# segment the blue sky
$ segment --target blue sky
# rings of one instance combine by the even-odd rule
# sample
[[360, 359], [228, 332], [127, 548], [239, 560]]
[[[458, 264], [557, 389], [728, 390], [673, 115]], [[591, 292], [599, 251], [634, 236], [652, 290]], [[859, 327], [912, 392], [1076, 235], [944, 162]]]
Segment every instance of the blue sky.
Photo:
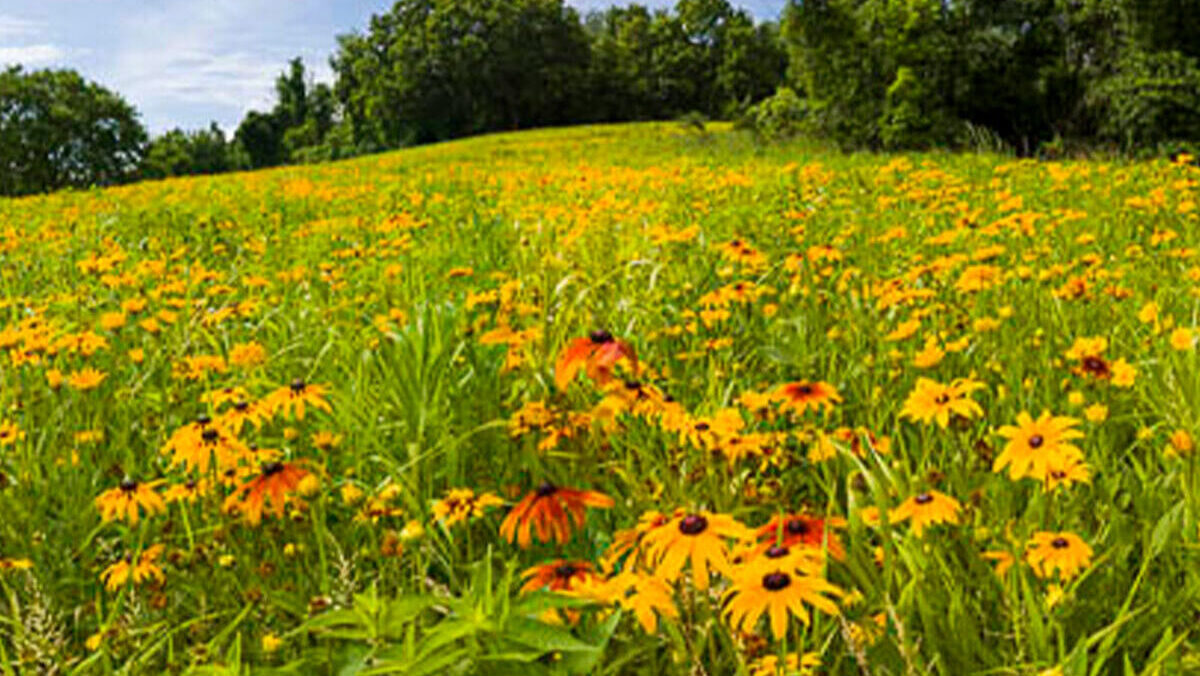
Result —
[[[327, 61], [336, 44], [335, 35], [365, 28], [371, 14], [386, 10], [393, 2], [387, 0], [0, 0], [0, 66], [19, 63], [29, 68], [70, 67], [122, 94], [141, 111], [145, 125], [154, 133], [174, 127], [197, 128], [215, 120], [229, 133], [247, 110], [271, 106], [274, 80], [291, 57], [300, 55], [319, 80], [331, 79]], [[744, 0], [737, 3], [761, 18], [774, 18], [786, 0]], [[566, 0], [581, 10], [607, 7], [611, 0]], [[674, 0], [643, 0], [642, 4], [658, 7], [672, 5]]]

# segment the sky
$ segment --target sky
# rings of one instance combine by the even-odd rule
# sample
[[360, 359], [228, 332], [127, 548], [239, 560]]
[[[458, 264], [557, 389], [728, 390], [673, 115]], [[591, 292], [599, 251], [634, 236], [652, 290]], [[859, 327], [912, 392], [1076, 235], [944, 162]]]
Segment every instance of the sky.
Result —
[[[300, 56], [318, 81], [332, 80], [328, 60], [335, 48], [337, 35], [365, 29], [372, 14], [388, 10], [392, 0], [0, 0], [0, 67], [19, 63], [27, 68], [69, 67], [126, 97], [138, 110], [151, 134], [177, 127], [195, 129], [215, 121], [230, 134], [249, 109], [269, 109], [273, 104], [273, 82], [291, 57]], [[735, 3], [761, 18], [775, 18], [786, 0], [743, 0]], [[613, 0], [566, 0], [581, 11], [606, 8]], [[642, 4], [658, 8], [672, 5], [674, 0], [642, 0]]]

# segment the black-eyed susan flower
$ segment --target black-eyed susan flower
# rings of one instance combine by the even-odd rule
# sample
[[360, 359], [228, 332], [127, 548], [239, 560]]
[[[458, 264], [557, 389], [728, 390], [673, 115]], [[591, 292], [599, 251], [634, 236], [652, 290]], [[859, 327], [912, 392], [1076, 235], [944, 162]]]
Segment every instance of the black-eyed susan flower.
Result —
[[914, 390], [910, 393], [903, 406], [900, 417], [927, 423], [935, 422], [943, 429], [948, 426], [952, 416], [957, 416], [968, 419], [984, 415], [979, 404], [970, 398], [970, 393], [984, 387], [982, 383], [968, 379], [956, 379], [947, 384], [942, 384], [927, 378], [918, 378]]
[[612, 369], [622, 360], [628, 360], [632, 371], [637, 374], [637, 359], [635, 351], [629, 344], [614, 337], [610, 332], [603, 330], [590, 332], [589, 336], [572, 340], [560, 354], [555, 365], [555, 384], [558, 389], [565, 390], [580, 370], [585, 370], [587, 376], [600, 385], [607, 383], [611, 376]]
[[4, 447], [12, 445], [24, 439], [25, 437], [25, 432], [13, 422], [8, 420], [0, 420], [0, 447]]
[[193, 503], [207, 494], [209, 489], [209, 479], [191, 479], [184, 482], [170, 485], [163, 494], [164, 500], [168, 503], [180, 502]]
[[1112, 377], [1112, 367], [1104, 357], [1104, 353], [1108, 346], [1108, 340], [1103, 337], [1082, 337], [1076, 339], [1064, 356], [1076, 364], [1071, 370], [1078, 375], [1100, 379], [1106, 379]]
[[442, 521], [446, 527], [450, 527], [460, 522], [478, 518], [484, 515], [487, 509], [503, 505], [504, 501], [498, 496], [492, 493], [486, 493], [476, 494], [471, 488], [454, 488], [448, 490], [443, 498], [434, 503], [433, 508], [434, 517]]
[[235, 511], [244, 516], [249, 525], [258, 525], [269, 501], [270, 512], [278, 518], [283, 516], [285, 507], [299, 491], [300, 483], [312, 474], [298, 464], [275, 461], [263, 464], [258, 475], [235, 490], [224, 501], [223, 510], [227, 512]]
[[560, 544], [564, 544], [569, 540], [573, 522], [577, 529], [584, 525], [586, 507], [611, 508], [614, 503], [613, 499], [599, 492], [558, 487], [545, 481], [536, 489], [524, 497], [509, 513], [500, 526], [500, 536], [510, 542], [516, 541], [524, 549], [531, 544], [533, 531], [540, 541], [548, 542], [552, 539]]
[[595, 569], [590, 562], [564, 559], [560, 559], [532, 567], [522, 572], [521, 576], [525, 581], [521, 588], [522, 594], [541, 589], [548, 589], [552, 591], [570, 591], [576, 586], [595, 576]]
[[1015, 480], [1028, 476], [1039, 481], [1045, 481], [1049, 465], [1053, 463], [1061, 464], [1067, 458], [1083, 458], [1082, 450], [1068, 442], [1084, 437], [1082, 432], [1072, 428], [1080, 422], [1076, 418], [1054, 416], [1048, 411], [1044, 411], [1036, 420], [1027, 412], [1022, 411], [1017, 418], [1017, 426], [1002, 426], [997, 433], [1008, 440], [1002, 452], [993, 462], [993, 471], [999, 473], [1007, 467], [1011, 478]]
[[843, 400], [834, 386], [824, 381], [795, 381], [780, 385], [772, 391], [772, 399], [779, 402], [781, 411], [802, 415], [809, 410], [826, 413], [831, 412], [836, 405]]
[[143, 509], [147, 516], [166, 512], [166, 504], [156, 489], [164, 481], [140, 482], [126, 477], [118, 487], [107, 490], [95, 499], [95, 504], [101, 513], [102, 520], [106, 523], [115, 520], [125, 520], [134, 525], [138, 525]]
[[1064, 582], [1071, 580], [1079, 573], [1090, 566], [1093, 553], [1091, 547], [1078, 536], [1068, 532], [1042, 532], [1035, 533], [1029, 542], [1025, 557], [1030, 566], [1039, 577], [1046, 578], [1056, 574]]
[[782, 661], [776, 654], [764, 655], [748, 665], [749, 676], [813, 676], [821, 666], [820, 654], [813, 652], [801, 654], [793, 652], [787, 654]]
[[33, 563], [30, 559], [22, 558], [18, 559], [10, 558], [0, 558], [0, 572], [11, 571], [29, 570], [33, 568]]
[[74, 389], [80, 391], [86, 391], [94, 389], [100, 386], [107, 377], [107, 374], [91, 367], [86, 367], [82, 369], [71, 373], [67, 377], [68, 384]]
[[761, 544], [759, 548], [761, 552], [772, 546], [778, 545], [789, 548], [796, 547], [803, 547], [820, 552], [826, 550], [836, 559], [841, 560], [845, 558], [845, 550], [837, 534], [833, 529], [844, 528], [847, 521], [838, 517], [823, 518], [802, 513], [777, 515], [756, 530], [755, 535]]
[[842, 590], [821, 577], [790, 572], [780, 569], [764, 574], [758, 569], [734, 576], [732, 585], [723, 600], [725, 616], [735, 630], [753, 631], [759, 619], [764, 613], [768, 616], [772, 634], [778, 639], [783, 638], [787, 631], [789, 615], [793, 615], [806, 625], [810, 624], [810, 614], [806, 605], [831, 615], [839, 614], [839, 608], [832, 598], [844, 595]]
[[889, 520], [893, 523], [910, 522], [913, 533], [919, 537], [927, 527], [942, 523], [957, 524], [961, 505], [955, 498], [935, 490], [929, 490], [910, 497], [889, 513]]
[[131, 581], [135, 584], [141, 584], [147, 581], [154, 581], [161, 583], [165, 581], [165, 575], [162, 569], [157, 563], [164, 549], [163, 545], [158, 544], [149, 547], [136, 556], [128, 556], [121, 559], [109, 566], [101, 573], [100, 578], [108, 591], [115, 591]]
[[753, 532], [729, 515], [704, 511], [689, 513], [679, 511], [670, 522], [647, 533], [644, 540], [647, 554], [654, 567], [655, 574], [669, 581], [677, 580], [685, 565], [690, 562], [694, 586], [701, 591], [707, 589], [710, 582], [710, 571], [728, 575], [732, 573], [727, 546], [728, 539], [743, 542], [753, 539]]
[[328, 387], [323, 385], [308, 383], [302, 379], [297, 378], [288, 385], [278, 388], [269, 394], [263, 401], [266, 408], [273, 415], [287, 416], [292, 415], [298, 420], [304, 419], [307, 407], [321, 410], [327, 413], [332, 412], [332, 408], [326, 399]]

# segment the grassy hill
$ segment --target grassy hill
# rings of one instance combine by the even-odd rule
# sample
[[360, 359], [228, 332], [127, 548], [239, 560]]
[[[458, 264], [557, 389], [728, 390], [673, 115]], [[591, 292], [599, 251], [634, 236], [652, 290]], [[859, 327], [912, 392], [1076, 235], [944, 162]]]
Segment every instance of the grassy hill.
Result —
[[0, 610], [0, 660], [18, 673], [142, 673], [1167, 674], [1197, 669], [1194, 619], [1200, 597], [1197, 457], [1197, 200], [1200, 170], [1184, 163], [1042, 163], [979, 155], [841, 156], [812, 141], [764, 148], [728, 128], [651, 124], [560, 129], [491, 136], [336, 163], [0, 201]]

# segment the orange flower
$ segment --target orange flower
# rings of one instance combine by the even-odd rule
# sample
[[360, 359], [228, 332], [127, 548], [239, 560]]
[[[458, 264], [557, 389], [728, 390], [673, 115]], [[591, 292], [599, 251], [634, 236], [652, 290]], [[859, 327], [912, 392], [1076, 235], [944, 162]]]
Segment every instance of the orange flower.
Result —
[[583, 561], [573, 561], [562, 559], [529, 568], [522, 573], [522, 577], [526, 579], [520, 591], [525, 593], [548, 587], [552, 591], [571, 591], [578, 583], [587, 581], [595, 576], [594, 568], [590, 563]]
[[[777, 544], [786, 548], [801, 546], [820, 551], [827, 549], [836, 560], [845, 560], [845, 550], [836, 534], [830, 529], [844, 527], [846, 523], [844, 519], [834, 517], [828, 519], [806, 515], [801, 513], [777, 516], [755, 531], [761, 543], [759, 550], [763, 551]], [[776, 541], [782, 531], [782, 541]]]
[[312, 473], [296, 464], [278, 462], [263, 463], [259, 475], [240, 486], [226, 498], [223, 507], [226, 512], [238, 509], [252, 526], [261, 522], [267, 499], [270, 499], [270, 510], [277, 518], [281, 518], [291, 493], [296, 492], [301, 482]]
[[570, 342], [560, 355], [555, 366], [555, 382], [557, 389], [565, 390], [580, 370], [586, 367], [586, 374], [599, 384], [605, 384], [610, 378], [612, 369], [623, 357], [632, 363], [633, 372], [637, 372], [637, 357], [632, 347], [626, 343], [613, 337], [607, 330], [592, 331], [588, 337], [578, 338]]
[[781, 410], [794, 412], [798, 415], [802, 415], [810, 409], [821, 412], [830, 412], [842, 399], [836, 389], [829, 383], [822, 381], [811, 382], [807, 381], [796, 381], [778, 386], [772, 393], [772, 398], [781, 402]]
[[609, 508], [614, 504], [613, 499], [598, 492], [557, 487], [544, 481], [537, 489], [524, 497], [509, 513], [500, 526], [500, 535], [510, 542], [516, 539], [522, 549], [531, 544], [531, 529], [535, 529], [539, 541], [549, 542], [552, 538], [560, 544], [565, 544], [570, 537], [572, 519], [577, 527], [583, 527], [586, 507]]

